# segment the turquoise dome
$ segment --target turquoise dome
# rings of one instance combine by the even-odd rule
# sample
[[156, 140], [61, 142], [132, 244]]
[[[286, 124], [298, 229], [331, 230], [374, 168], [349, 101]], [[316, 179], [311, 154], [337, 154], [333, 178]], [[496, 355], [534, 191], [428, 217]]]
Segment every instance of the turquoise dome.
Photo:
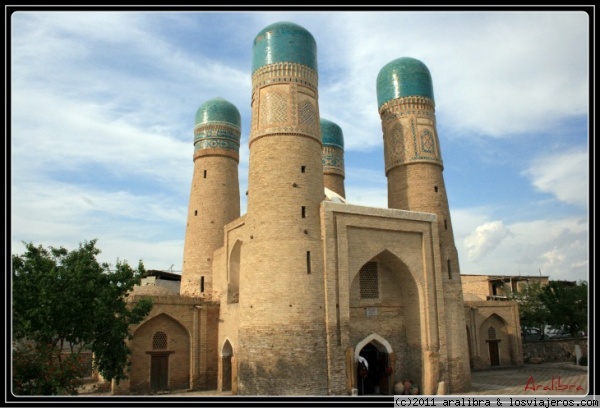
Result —
[[198, 109], [195, 116], [195, 126], [211, 123], [226, 123], [241, 130], [241, 116], [239, 111], [233, 104], [222, 98], [217, 97], [202, 104]]
[[336, 124], [326, 119], [320, 118], [320, 125], [322, 136], [322, 141], [323, 145], [334, 146], [343, 149], [344, 147], [343, 133], [341, 128]]
[[252, 72], [266, 65], [282, 62], [289, 62], [301, 64], [317, 70], [316, 42], [312, 34], [302, 27], [296, 24], [289, 22], [279, 22], [268, 26], [258, 33], [254, 40], [253, 47], [253, 53]]
[[402, 57], [390, 62], [381, 69], [377, 77], [377, 89], [378, 109], [385, 103], [393, 99], [411, 96], [420, 96], [428, 98], [434, 101], [433, 88], [431, 75], [426, 65], [416, 59], [408, 57]]

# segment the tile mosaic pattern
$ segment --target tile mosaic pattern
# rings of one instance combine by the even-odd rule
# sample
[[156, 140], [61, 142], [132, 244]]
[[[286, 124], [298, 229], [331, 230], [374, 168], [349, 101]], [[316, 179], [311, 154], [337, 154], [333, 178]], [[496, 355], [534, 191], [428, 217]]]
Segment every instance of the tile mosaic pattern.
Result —
[[279, 22], [268, 26], [259, 32], [254, 40], [253, 47], [253, 55], [252, 72], [266, 65], [282, 62], [289, 62], [301, 64], [317, 70], [317, 64], [316, 43], [312, 34], [302, 27], [296, 24], [289, 22]]
[[322, 148], [322, 162], [324, 170], [324, 173], [330, 173], [339, 174], [343, 176], [345, 175], [344, 166], [344, 154], [343, 150], [338, 147], [334, 146], [330, 146], [324, 145]]
[[196, 114], [196, 125], [194, 129], [194, 151], [205, 149], [224, 149], [239, 152], [241, 128], [241, 119], [239, 111], [234, 105], [222, 98], [214, 98], [201, 105]]
[[320, 122], [320, 126], [322, 135], [322, 139], [323, 145], [336, 146], [342, 149], [344, 148], [344, 142], [342, 129], [335, 123], [321, 117]]
[[218, 97], [207, 101], [200, 106], [197, 111], [195, 117], [195, 125], [197, 126], [202, 124], [223, 122], [241, 130], [241, 117], [238, 109], [232, 103], [222, 98]]
[[392, 61], [384, 66], [379, 72], [376, 85], [377, 89], [378, 108], [388, 101], [393, 99], [411, 96], [421, 96], [434, 100], [432, 80], [429, 70], [422, 62], [416, 59], [408, 57], [403, 57]]

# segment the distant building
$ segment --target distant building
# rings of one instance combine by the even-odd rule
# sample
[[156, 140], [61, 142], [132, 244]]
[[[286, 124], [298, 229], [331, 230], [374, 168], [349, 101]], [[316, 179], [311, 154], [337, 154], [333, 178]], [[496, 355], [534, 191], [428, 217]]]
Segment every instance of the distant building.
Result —
[[549, 280], [548, 276], [525, 276], [507, 275], [503, 276], [489, 275], [473, 275], [461, 274], [462, 281], [463, 293], [465, 300], [507, 300], [511, 294], [522, 290], [525, 285], [537, 283], [543, 286], [548, 284]]
[[469, 348], [470, 367], [476, 370], [497, 366], [518, 366], [523, 364], [523, 355], [518, 302], [510, 300], [509, 293], [521, 289], [523, 285], [533, 282], [547, 283], [548, 277], [476, 275], [461, 274], [463, 293], [465, 304], [465, 317], [467, 325], [467, 339]]

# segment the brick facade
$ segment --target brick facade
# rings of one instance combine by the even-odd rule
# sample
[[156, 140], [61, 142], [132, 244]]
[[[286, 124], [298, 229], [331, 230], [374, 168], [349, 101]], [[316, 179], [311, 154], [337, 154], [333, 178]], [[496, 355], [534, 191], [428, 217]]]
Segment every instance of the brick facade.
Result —
[[[231, 390], [234, 395], [311, 395], [392, 394], [395, 381], [411, 379], [421, 394], [435, 394], [440, 390], [455, 393], [470, 390], [470, 365], [484, 366], [483, 351], [492, 339], [499, 347], [500, 363], [519, 364], [520, 342], [514, 339], [519, 316], [514, 306], [492, 309], [486, 303], [465, 307], [458, 258], [454, 242], [432, 99], [409, 96], [387, 101], [380, 109], [388, 185], [388, 209], [374, 208], [324, 200], [325, 186], [344, 196], [344, 173], [324, 168], [323, 157], [342, 156], [343, 152], [324, 150], [319, 127], [318, 78], [310, 41], [301, 49], [290, 53], [288, 45], [312, 37], [296, 25], [275, 24], [270, 35], [260, 34], [255, 41], [275, 41], [277, 35], [299, 34], [293, 42], [262, 44], [260, 51], [270, 58], [267, 64], [253, 63], [247, 214], [240, 216], [237, 157], [203, 142], [195, 157], [184, 251], [184, 266], [179, 294], [139, 288], [133, 296], [151, 296], [156, 302], [150, 316], [133, 330], [131, 377], [114, 392], [155, 392], [166, 384], [167, 389], [179, 388]], [[359, 358], [371, 362], [368, 372], [359, 372]], [[279, 61], [277, 51], [291, 59]]]

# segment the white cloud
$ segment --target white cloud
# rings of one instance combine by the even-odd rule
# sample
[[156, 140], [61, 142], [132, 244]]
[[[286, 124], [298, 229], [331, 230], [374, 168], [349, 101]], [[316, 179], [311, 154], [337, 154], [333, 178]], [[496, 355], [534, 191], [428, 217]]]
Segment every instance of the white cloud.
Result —
[[559, 200], [566, 203], [573, 204], [586, 208], [589, 204], [589, 154], [585, 151], [577, 150], [554, 154], [538, 158], [532, 162], [530, 166], [524, 173], [532, 179], [532, 184], [540, 191], [552, 194]]
[[[487, 221], [485, 212], [475, 209], [471, 220], [469, 220], [470, 211], [466, 208], [453, 212], [459, 215], [452, 220], [462, 273], [468, 274], [515, 275], [536, 275], [540, 272], [554, 280], [588, 280], [589, 254], [589, 229], [586, 219], [573, 217], [533, 220], [504, 225], [502, 221]], [[486, 220], [474, 228], [482, 219]]]
[[478, 259], [490, 252], [500, 245], [503, 240], [512, 235], [511, 231], [505, 227], [501, 221], [492, 221], [481, 225], [476, 228], [475, 231], [464, 240], [464, 245], [466, 248], [469, 259]]

